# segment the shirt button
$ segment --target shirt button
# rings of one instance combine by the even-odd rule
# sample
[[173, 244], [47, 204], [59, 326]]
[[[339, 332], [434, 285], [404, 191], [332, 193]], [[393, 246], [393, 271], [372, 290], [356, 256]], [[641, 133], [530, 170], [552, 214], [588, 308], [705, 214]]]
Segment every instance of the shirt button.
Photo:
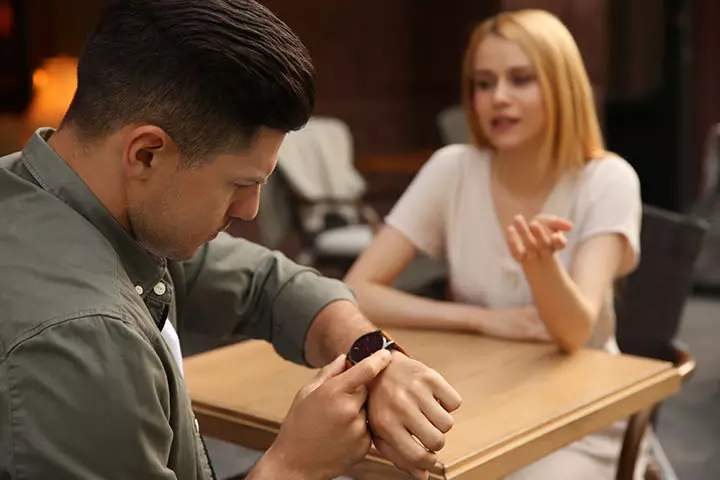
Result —
[[153, 287], [153, 291], [156, 295], [161, 296], [165, 294], [167, 289], [166, 290], [166, 286], [163, 282], [159, 282]]
[[195, 432], [198, 433], [199, 433], [199, 423], [196, 417], [194, 418], [194, 422]]
[[507, 276], [508, 281], [511, 285], [516, 286], [519, 280], [519, 275], [515, 272], [509, 272], [508, 271]]
[[136, 292], [140, 295], [142, 295], [144, 292], [143, 286], [137, 285], [135, 287]]

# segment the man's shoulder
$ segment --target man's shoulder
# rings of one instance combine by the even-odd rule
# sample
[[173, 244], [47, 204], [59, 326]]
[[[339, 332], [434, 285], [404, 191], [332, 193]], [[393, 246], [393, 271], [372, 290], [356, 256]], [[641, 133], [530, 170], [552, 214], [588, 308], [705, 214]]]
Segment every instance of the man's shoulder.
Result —
[[122, 286], [121, 266], [117, 255], [106, 238], [83, 217], [57, 198], [9, 171], [0, 169], [0, 246], [0, 352], [27, 332], [37, 328], [49, 319], [69, 317], [93, 312], [104, 315], [117, 315], [122, 305], [121, 296]]
[[[96, 350], [106, 350], [110, 348], [124, 348], [135, 351], [139, 342], [144, 341], [144, 337], [139, 329], [135, 328], [132, 322], [126, 321], [119, 312], [114, 312], [110, 309], [104, 310], [80, 311], [24, 323], [14, 322], [14, 335], [3, 338], [4, 343], [1, 347], [0, 354], [0, 364], [26, 350], [28, 345], [32, 345], [35, 350], [43, 351], [51, 355], [61, 352], [74, 352], [79, 356], [83, 356], [81, 351], [90, 348]], [[125, 345], [118, 345], [118, 339], [126, 338]], [[3, 326], [2, 331], [6, 332], [7, 328]], [[126, 333], [118, 335], [119, 331]], [[6, 319], [1, 319], [4, 324]]]

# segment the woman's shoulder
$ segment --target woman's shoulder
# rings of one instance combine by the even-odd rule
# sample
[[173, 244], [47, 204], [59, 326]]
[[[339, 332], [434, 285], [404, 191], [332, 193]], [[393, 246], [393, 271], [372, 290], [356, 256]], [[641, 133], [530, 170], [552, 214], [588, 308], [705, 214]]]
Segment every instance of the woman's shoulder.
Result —
[[610, 152], [608, 152], [603, 155], [592, 159], [583, 167], [580, 173], [585, 183], [597, 185], [612, 184], [616, 184], [617, 186], [631, 184], [639, 184], [639, 178], [634, 168], [627, 160], [620, 156]]
[[471, 168], [480, 165], [488, 164], [490, 157], [488, 150], [481, 149], [469, 144], [451, 144], [443, 147], [434, 152], [428, 160], [423, 166], [423, 170], [430, 170], [436, 173], [440, 171], [463, 171], [467, 168]]

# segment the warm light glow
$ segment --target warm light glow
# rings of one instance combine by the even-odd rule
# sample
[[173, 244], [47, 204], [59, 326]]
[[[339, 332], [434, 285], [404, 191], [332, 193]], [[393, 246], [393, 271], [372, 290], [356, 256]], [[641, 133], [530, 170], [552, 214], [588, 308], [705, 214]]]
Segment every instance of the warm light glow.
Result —
[[77, 59], [66, 57], [56, 57], [45, 60], [33, 74], [33, 97], [27, 113], [28, 120], [32, 125], [58, 127], [72, 99], [77, 87]]
[[50, 81], [50, 77], [47, 71], [39, 67], [33, 74], [33, 85], [34, 89], [41, 89], [47, 87]]

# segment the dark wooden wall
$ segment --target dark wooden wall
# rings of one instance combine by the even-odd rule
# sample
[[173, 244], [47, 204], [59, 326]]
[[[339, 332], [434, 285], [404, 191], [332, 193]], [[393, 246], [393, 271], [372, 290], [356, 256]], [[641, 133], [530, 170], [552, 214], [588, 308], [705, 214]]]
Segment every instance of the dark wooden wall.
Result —
[[442, 108], [459, 101], [459, 82], [460, 62], [468, 36], [475, 24], [498, 10], [498, 1], [466, 2], [431, 0], [366, 0], [361, 2], [329, 0], [298, 1], [278, 0], [262, 0], [270, 8], [294, 30], [308, 47], [316, 65], [318, 86], [317, 113], [336, 116], [347, 122], [353, 131], [358, 155], [403, 152], [414, 149], [438, 147], [440, 141], [434, 118]]
[[345, 120], [353, 130], [359, 155], [402, 152], [439, 146], [440, 141], [435, 119], [440, 110], [459, 101], [459, 85], [461, 62], [468, 37], [476, 24], [503, 9], [544, 8], [556, 14], [566, 23], [576, 39], [582, 52], [601, 107], [606, 83], [606, 43], [605, 30], [606, 0], [497, 0], [480, 2], [427, 0], [420, 2], [412, 0], [369, 0], [362, 2], [339, 2], [331, 0], [315, 0], [311, 2], [291, 2], [287, 0], [262, 0], [294, 29], [309, 48], [316, 64], [318, 76], [318, 94], [317, 113], [334, 115]]
[[690, 72], [688, 82], [691, 90], [688, 108], [689, 125], [687, 125], [689, 134], [688, 157], [682, 160], [691, 164], [685, 187], [685, 196], [692, 197], [696, 191], [699, 180], [703, 174], [701, 164], [695, 160], [703, 158], [706, 135], [710, 126], [720, 121], [720, 27], [720, 0], [693, 0], [690, 4], [688, 19], [692, 27], [688, 53], [690, 57]]
[[[397, 153], [436, 148], [440, 143], [435, 118], [440, 109], [458, 102], [460, 62], [469, 33], [475, 24], [503, 9], [544, 8], [558, 15], [568, 26], [578, 42], [606, 121], [614, 122], [608, 130], [611, 143], [642, 167], [645, 184], [652, 186], [651, 174], [658, 170], [668, 178], [650, 188], [648, 198], [668, 197], [668, 206], [679, 205], [691, 198], [701, 175], [700, 160], [708, 126], [720, 120], [720, 32], [720, 2], [713, 0], [380, 0], [351, 1], [323, 0], [262, 0], [298, 33], [312, 53], [317, 68], [318, 90], [317, 113], [341, 117], [352, 127], [358, 156]], [[78, 55], [84, 39], [99, 14], [102, 0], [25, 0], [30, 16], [30, 57], [35, 66], [41, 58], [58, 55]], [[618, 93], [618, 85], [633, 77], [635, 70], [648, 71], [646, 60], [657, 68], [657, 58], [663, 61], [659, 91], [630, 98]], [[650, 36], [638, 37], [636, 27], [623, 25], [622, 19], [632, 16], [664, 29], [663, 48], [655, 48]], [[679, 56], [677, 44], [668, 50], [668, 39], [680, 30], [672, 25], [686, 23], [685, 63], [667, 58]], [[681, 19], [658, 17], [655, 5], [687, 4], [688, 14]]]

